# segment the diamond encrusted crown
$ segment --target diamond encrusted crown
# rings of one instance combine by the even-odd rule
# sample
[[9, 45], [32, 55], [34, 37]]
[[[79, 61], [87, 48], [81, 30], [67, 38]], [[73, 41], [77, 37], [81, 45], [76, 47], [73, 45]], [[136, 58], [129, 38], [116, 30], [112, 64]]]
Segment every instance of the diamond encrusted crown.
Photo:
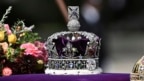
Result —
[[[100, 67], [98, 65], [99, 61], [97, 60], [99, 59], [100, 41], [101, 40], [98, 36], [93, 33], [91, 33], [83, 31], [78, 31], [80, 27], [80, 24], [78, 20], [79, 18], [79, 7], [77, 6], [69, 6], [68, 9], [68, 18], [69, 20], [67, 26], [69, 30], [70, 31], [64, 31], [56, 33], [48, 37], [47, 42], [47, 48], [49, 52], [48, 64], [47, 65], [46, 73], [55, 74], [61, 70], [66, 72], [64, 73], [67, 74], [67, 71], [73, 70], [71, 71], [77, 70], [78, 73], [80, 73], [80, 70], [87, 70], [92, 72]], [[52, 71], [54, 72], [49, 72]], [[75, 72], [74, 74], [76, 74]]]

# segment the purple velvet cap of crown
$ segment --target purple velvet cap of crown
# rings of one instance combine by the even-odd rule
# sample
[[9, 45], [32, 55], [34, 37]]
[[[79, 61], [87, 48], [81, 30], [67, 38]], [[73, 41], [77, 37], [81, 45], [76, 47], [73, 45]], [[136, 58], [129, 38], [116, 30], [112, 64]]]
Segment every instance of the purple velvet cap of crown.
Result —
[[64, 47], [66, 47], [67, 42], [70, 42], [71, 43], [73, 47], [77, 48], [78, 52], [76, 56], [79, 56], [81, 54], [83, 56], [84, 56], [87, 44], [87, 42], [90, 40], [85, 38], [86, 37], [82, 37], [82, 39], [74, 40], [74, 41], [66, 39], [65, 37], [61, 36], [62, 37], [58, 37], [58, 39], [53, 39], [53, 42], [55, 42], [57, 53], [58, 51], [59, 56], [63, 55], [64, 53], [62, 51]]

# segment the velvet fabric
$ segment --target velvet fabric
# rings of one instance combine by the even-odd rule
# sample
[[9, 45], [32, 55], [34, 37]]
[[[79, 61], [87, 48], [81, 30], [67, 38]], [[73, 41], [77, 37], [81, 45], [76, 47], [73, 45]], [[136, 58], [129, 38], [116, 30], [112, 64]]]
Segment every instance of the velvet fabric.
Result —
[[[55, 42], [57, 53], [58, 51], [59, 56], [60, 56], [65, 53], [62, 52], [64, 51], [62, 51], [65, 46], [66, 48], [66, 45], [69, 41], [72, 45], [72, 46], [78, 49], [78, 52], [76, 56], [79, 56], [80, 53], [82, 56], [86, 53], [85, 52], [87, 43], [89, 40], [83, 37], [83, 38], [78, 40], [72, 41], [67, 39], [63, 37], [59, 37], [58, 39], [54, 39], [53, 42]], [[66, 55], [63, 55], [63, 57], [64, 56]]]
[[104, 74], [90, 75], [55, 75], [39, 74], [32, 74], [18, 75], [14, 75], [6, 77], [0, 77], [0, 81], [130, 81], [130, 77], [129, 76], [131, 75], [127, 74], [124, 74], [120, 73], [122, 74], [116, 73], [102, 73]]

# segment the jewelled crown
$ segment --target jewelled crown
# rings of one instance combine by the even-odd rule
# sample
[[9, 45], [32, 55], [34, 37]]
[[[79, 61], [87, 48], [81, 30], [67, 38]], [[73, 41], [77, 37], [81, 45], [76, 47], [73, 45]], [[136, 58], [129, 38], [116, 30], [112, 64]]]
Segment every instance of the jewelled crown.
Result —
[[[55, 74], [61, 70], [65, 72], [62, 73], [67, 74], [67, 72], [71, 70], [73, 71], [72, 73], [73, 75], [74, 69], [75, 71], [76, 69], [79, 74], [80, 72], [80, 70], [87, 70], [92, 72], [93, 74], [93, 71], [99, 68], [98, 63], [99, 63], [98, 58], [99, 60], [100, 41], [101, 40], [98, 36], [93, 33], [91, 33], [83, 31], [78, 31], [80, 27], [80, 24], [78, 20], [79, 18], [79, 7], [77, 6], [69, 6], [68, 9], [68, 18], [69, 20], [67, 26], [69, 30], [70, 31], [64, 31], [56, 33], [48, 37], [47, 42], [47, 46], [49, 53], [48, 63], [47, 66], [46, 73]], [[76, 73], [74, 73], [74, 74], [78, 74]]]
[[133, 70], [132, 68], [132, 72], [130, 76], [130, 81], [144, 81], [144, 56], [142, 56], [134, 65]]

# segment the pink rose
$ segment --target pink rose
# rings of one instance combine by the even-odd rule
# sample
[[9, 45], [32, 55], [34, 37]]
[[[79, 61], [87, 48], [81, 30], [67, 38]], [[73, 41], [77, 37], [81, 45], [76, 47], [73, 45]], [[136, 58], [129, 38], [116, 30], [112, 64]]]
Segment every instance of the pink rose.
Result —
[[4, 24], [4, 27], [8, 35], [13, 33], [12, 32], [10, 29], [8, 24]]
[[37, 46], [39, 50], [40, 50], [44, 53], [42, 54], [40, 54], [39, 57], [41, 59], [46, 63], [48, 59], [48, 51], [47, 51], [45, 43], [43, 43], [39, 41], [35, 41], [34, 43], [36, 47]]
[[39, 47], [37, 48], [41, 50], [44, 49], [45, 45], [45, 44], [39, 41], [35, 41], [34, 43], [36, 47]]
[[4, 67], [2, 71], [2, 75], [4, 76], [8, 76], [12, 75], [12, 69], [8, 67]]
[[31, 55], [37, 57], [40, 55], [38, 54], [42, 54], [42, 51], [37, 48], [33, 43], [24, 43], [26, 44], [22, 44], [20, 47], [21, 49], [25, 49], [24, 54], [25, 55]]

